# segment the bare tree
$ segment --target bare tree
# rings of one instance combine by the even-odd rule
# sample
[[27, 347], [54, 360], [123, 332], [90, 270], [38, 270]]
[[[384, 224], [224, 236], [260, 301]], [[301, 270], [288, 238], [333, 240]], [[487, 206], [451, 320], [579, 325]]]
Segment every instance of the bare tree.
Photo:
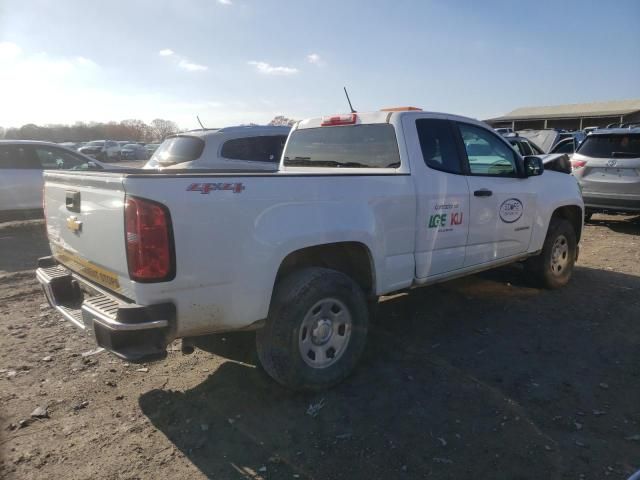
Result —
[[297, 121], [298, 120], [291, 119], [282, 115], [278, 115], [271, 120], [268, 125], [275, 126], [293, 126]]
[[173, 121], [161, 119], [154, 119], [151, 123], [151, 128], [154, 135], [156, 139], [162, 141], [168, 136], [177, 133], [179, 130], [177, 124]]
[[145, 141], [152, 140], [153, 135], [151, 131], [151, 127], [145, 123], [141, 120], [135, 119], [122, 120], [121, 125], [127, 129], [131, 140], [140, 141]]

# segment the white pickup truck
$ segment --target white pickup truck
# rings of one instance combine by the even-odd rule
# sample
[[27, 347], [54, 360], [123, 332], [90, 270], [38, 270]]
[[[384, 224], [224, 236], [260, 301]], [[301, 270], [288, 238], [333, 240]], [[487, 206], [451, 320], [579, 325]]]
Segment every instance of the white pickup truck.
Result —
[[544, 169], [539, 157], [520, 157], [506, 140], [479, 121], [457, 116], [419, 111], [413, 107], [311, 119], [298, 122], [288, 137], [278, 172], [182, 171], [45, 172], [44, 205], [52, 256], [40, 259], [37, 276], [50, 303], [69, 320], [94, 332], [97, 344], [132, 362], [165, 355], [168, 342], [182, 337], [184, 351], [193, 351], [194, 337], [221, 332], [255, 329], [258, 357], [265, 370], [280, 383], [295, 389], [321, 389], [337, 383], [352, 371], [366, 343], [369, 311], [379, 296], [466, 275], [523, 260], [532, 278], [544, 287], [557, 288], [570, 281], [583, 225], [583, 203], [577, 181], [570, 175]]

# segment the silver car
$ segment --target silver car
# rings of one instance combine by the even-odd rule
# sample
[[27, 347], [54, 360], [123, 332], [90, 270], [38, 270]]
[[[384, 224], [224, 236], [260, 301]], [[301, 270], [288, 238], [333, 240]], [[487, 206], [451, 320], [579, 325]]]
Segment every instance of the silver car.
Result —
[[581, 186], [586, 210], [584, 217], [588, 220], [594, 212], [633, 213], [640, 213], [640, 128], [622, 128], [600, 129], [589, 134], [573, 156], [571, 160], [574, 175], [578, 180]]

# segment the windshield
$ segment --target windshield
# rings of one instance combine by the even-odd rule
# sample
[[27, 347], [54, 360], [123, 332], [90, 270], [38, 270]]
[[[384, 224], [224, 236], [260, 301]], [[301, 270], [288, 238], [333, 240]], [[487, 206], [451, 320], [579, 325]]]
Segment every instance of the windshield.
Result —
[[139, 148], [139, 145], [135, 144], [126, 144], [122, 147], [128, 149], [135, 149]]
[[618, 158], [636, 158], [640, 157], [640, 134], [599, 134], [595, 135], [589, 135], [576, 152], [589, 157], [600, 158], [607, 158], [611, 157]]
[[394, 128], [388, 124], [371, 124], [367, 125], [325, 127], [295, 130], [291, 135], [283, 158], [285, 166], [356, 168], [396, 168], [400, 166], [400, 160]]
[[103, 141], [91, 141], [84, 145], [87, 146], [98, 146], [102, 147], [103, 146], [105, 142]]

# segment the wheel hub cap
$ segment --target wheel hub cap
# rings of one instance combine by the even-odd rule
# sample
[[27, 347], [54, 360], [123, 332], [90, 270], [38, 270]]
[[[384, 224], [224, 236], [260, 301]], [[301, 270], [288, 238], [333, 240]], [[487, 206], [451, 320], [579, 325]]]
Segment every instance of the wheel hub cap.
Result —
[[559, 275], [563, 274], [569, 262], [569, 245], [565, 235], [559, 235], [556, 239], [552, 247], [551, 254], [551, 270], [554, 275]]
[[346, 305], [340, 300], [333, 298], [328, 298], [319, 301], [309, 309], [303, 320], [299, 330], [298, 341], [299, 350], [302, 358], [306, 364], [314, 368], [326, 368], [337, 362], [347, 348], [350, 338], [352, 326], [352, 317]]
[[316, 345], [321, 345], [326, 343], [331, 337], [333, 332], [333, 328], [332, 321], [328, 319], [322, 319], [317, 322], [316, 327], [312, 331], [312, 342]]

